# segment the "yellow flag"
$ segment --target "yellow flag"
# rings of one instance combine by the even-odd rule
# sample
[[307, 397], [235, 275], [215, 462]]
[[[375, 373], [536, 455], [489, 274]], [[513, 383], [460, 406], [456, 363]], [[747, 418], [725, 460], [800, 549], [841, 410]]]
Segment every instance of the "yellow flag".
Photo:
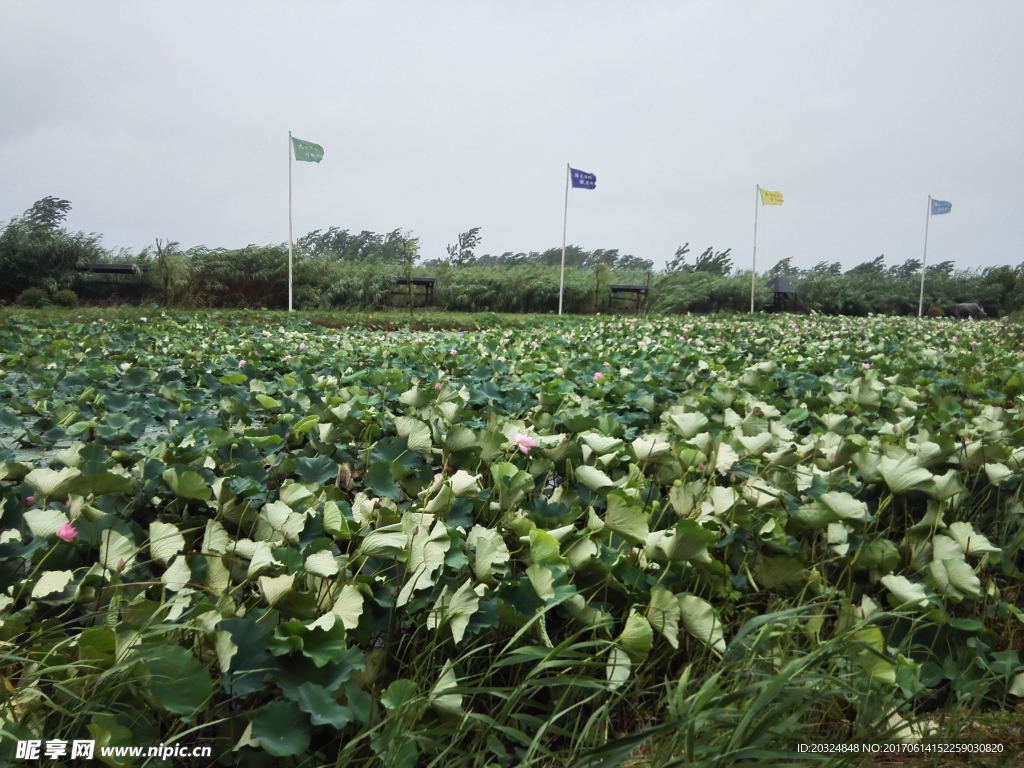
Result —
[[760, 189], [761, 200], [763, 205], [783, 205], [783, 193], [779, 191], [771, 191], [763, 189]]

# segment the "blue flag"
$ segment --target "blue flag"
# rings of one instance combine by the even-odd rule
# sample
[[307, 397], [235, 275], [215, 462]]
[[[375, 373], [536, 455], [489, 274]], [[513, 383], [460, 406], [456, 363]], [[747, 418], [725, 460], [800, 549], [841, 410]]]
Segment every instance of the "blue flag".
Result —
[[588, 172], [570, 168], [571, 184], [573, 188], [596, 189], [596, 175]]
[[932, 199], [931, 204], [931, 215], [937, 215], [949, 213], [952, 207], [950, 202]]

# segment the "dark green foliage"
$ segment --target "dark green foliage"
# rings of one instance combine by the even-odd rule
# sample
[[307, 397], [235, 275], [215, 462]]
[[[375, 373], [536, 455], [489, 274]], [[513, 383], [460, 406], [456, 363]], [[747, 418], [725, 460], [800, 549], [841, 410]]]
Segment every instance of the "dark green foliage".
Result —
[[17, 300], [17, 304], [21, 306], [36, 308], [42, 307], [50, 304], [47, 292], [41, 288], [27, 288], [18, 295]]
[[388, 306], [390, 294], [396, 287], [394, 280], [401, 270], [398, 264], [372, 261], [348, 264], [320, 257], [307, 257], [295, 261], [294, 292], [296, 306], [303, 309], [328, 309], [346, 307], [354, 307], [364, 309], [378, 309]]
[[74, 268], [79, 262], [100, 261], [107, 253], [99, 244], [99, 236], [94, 234], [70, 233], [60, 228], [70, 206], [66, 201], [50, 198], [44, 198], [27, 211], [23, 217], [12, 219], [0, 234], [0, 272], [4, 277], [0, 290], [0, 298], [11, 300], [27, 288], [37, 287], [51, 293], [71, 285], [75, 277]]
[[[663, 276], [652, 286], [652, 309], [656, 312], [676, 313], [689, 312], [744, 311], [749, 310], [750, 294], [750, 272], [728, 276], [709, 271], [678, 271]], [[771, 292], [759, 281], [756, 298], [757, 306], [763, 306], [771, 301]]]
[[192, 303], [208, 306], [261, 308], [285, 308], [287, 300], [287, 275], [288, 259], [287, 246], [251, 246], [232, 250], [199, 248], [189, 251], [191, 275], [188, 293]]
[[33, 204], [23, 215], [23, 219], [32, 226], [54, 231], [60, 228], [71, 208], [71, 202], [51, 196], [47, 196]]
[[[465, 267], [457, 270], [441, 268], [437, 270], [436, 302], [439, 308], [451, 311], [535, 312], [544, 313], [557, 311], [559, 287], [559, 267], [555, 266]], [[620, 272], [612, 273], [605, 265], [598, 265], [597, 269], [566, 268], [564, 291], [564, 311], [568, 313], [581, 313], [607, 311], [608, 284], [618, 282], [643, 282], [643, 276], [636, 273]]]
[[326, 230], [315, 230], [298, 239], [296, 249], [306, 255], [324, 258], [329, 261], [334, 261], [348, 264], [373, 262], [400, 263], [403, 258], [410, 243], [415, 243], [416, 239], [398, 229], [393, 230], [385, 235], [362, 230], [358, 235], [351, 234], [349, 230], [332, 227]]
[[481, 241], [480, 231], [481, 227], [474, 227], [469, 230], [459, 234], [456, 243], [446, 246], [446, 250], [448, 254], [451, 265], [456, 267], [467, 266], [473, 263], [476, 258], [474, 251]]
[[[160, 241], [136, 255], [112, 253], [101, 246], [98, 234], [68, 233], [62, 226], [72, 205], [66, 200], [46, 196], [0, 230], [0, 301], [11, 302], [28, 288], [37, 288], [64, 307], [78, 302], [62, 290], [74, 287], [86, 302], [161, 302], [166, 305], [284, 309], [288, 294], [288, 250], [286, 245], [251, 245], [238, 249], [180, 248], [177, 243]], [[427, 304], [420, 289], [396, 283], [395, 277], [437, 277], [430, 308], [443, 311], [522, 313], [552, 313], [557, 310], [563, 249], [479, 255], [480, 227], [471, 227], [447, 248], [449, 258], [420, 260], [418, 239], [398, 228], [384, 234], [333, 227], [308, 233], [296, 241], [293, 256], [293, 291], [296, 308], [310, 310], [354, 309], [373, 310]], [[650, 284], [649, 308], [659, 313], [747, 312], [750, 307], [750, 272], [735, 270], [731, 248], [707, 247], [688, 265], [689, 244], [680, 245], [661, 273], [652, 278], [653, 262], [612, 248], [588, 250], [572, 244], [565, 247], [564, 310], [573, 314], [617, 311], [608, 286], [614, 284]], [[882, 254], [850, 269], [825, 258], [807, 270], [795, 268], [788, 256], [755, 280], [755, 306], [759, 311], [776, 308], [766, 278], [778, 275], [793, 283], [799, 291], [780, 306], [788, 311], [865, 316], [869, 314], [916, 315], [920, 290], [920, 261], [912, 258], [890, 267]], [[958, 302], [979, 301], [990, 317], [1003, 317], [1024, 311], [1024, 265], [958, 271], [951, 260], [927, 266], [923, 310], [929, 316], [950, 315]], [[75, 271], [82, 262], [132, 262], [140, 267], [136, 275], [84, 275]], [[34, 291], [27, 300], [44, 302]]]
[[74, 291], [68, 289], [64, 289], [57, 292], [53, 298], [53, 303], [58, 306], [67, 307], [74, 307], [78, 305], [78, 298]]

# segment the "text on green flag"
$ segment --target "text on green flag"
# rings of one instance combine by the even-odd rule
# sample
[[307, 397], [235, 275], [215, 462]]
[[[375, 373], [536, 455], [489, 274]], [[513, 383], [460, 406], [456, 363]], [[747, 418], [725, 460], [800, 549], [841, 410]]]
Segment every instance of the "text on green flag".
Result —
[[317, 144], [292, 137], [293, 147], [295, 159], [298, 161], [321, 162], [324, 154], [324, 150], [322, 146]]

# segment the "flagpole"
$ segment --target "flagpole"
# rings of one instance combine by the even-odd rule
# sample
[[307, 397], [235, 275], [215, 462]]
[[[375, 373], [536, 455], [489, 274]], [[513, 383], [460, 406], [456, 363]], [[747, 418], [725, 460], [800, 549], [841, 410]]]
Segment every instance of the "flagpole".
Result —
[[289, 184], [288, 193], [288, 199], [289, 203], [288, 212], [288, 228], [289, 238], [288, 261], [288, 311], [293, 312], [293, 285], [292, 280], [293, 246], [292, 209], [292, 170], [293, 144], [291, 130], [288, 134], [288, 180]]
[[559, 293], [558, 314], [561, 315], [563, 311], [564, 274], [565, 270], [566, 237], [567, 227], [567, 210], [570, 176], [570, 164], [567, 163], [565, 198], [565, 202], [563, 220], [563, 239], [561, 257]]
[[928, 228], [931, 214], [931, 198], [929, 194], [928, 199], [926, 215], [926, 225], [924, 243], [924, 249], [922, 262], [920, 286], [919, 305], [918, 317], [921, 318], [923, 315], [923, 300], [925, 276], [927, 257]]
[[756, 247], [757, 229], [758, 203], [758, 198], [760, 195], [759, 185], [756, 185], [755, 192], [755, 208], [754, 231], [754, 238], [752, 262], [751, 292], [750, 299], [750, 312], [753, 313], [755, 309], [755, 295], [756, 273]]

